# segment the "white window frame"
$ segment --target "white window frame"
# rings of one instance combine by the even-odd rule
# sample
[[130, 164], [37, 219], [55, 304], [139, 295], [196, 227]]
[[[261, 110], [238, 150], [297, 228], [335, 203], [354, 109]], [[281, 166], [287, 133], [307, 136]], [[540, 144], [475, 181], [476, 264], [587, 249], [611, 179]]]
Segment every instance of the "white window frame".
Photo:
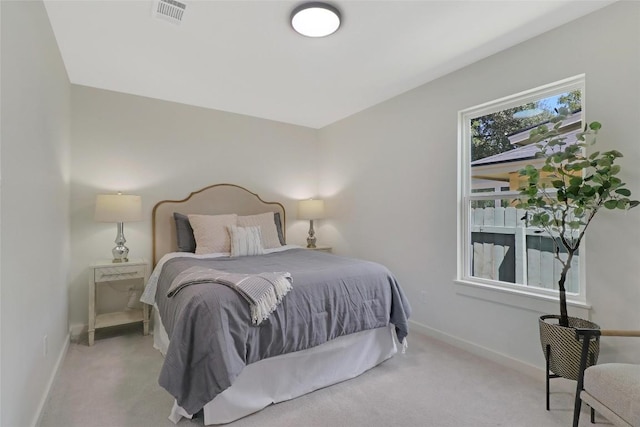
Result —
[[[585, 74], [576, 76], [472, 107], [460, 111], [458, 115], [458, 199], [457, 213], [458, 233], [457, 256], [457, 276], [455, 282], [457, 292], [471, 297], [500, 302], [542, 312], [557, 312], [558, 290], [553, 290], [475, 277], [471, 273], [471, 221], [469, 208], [471, 200], [507, 198], [519, 196], [518, 192], [491, 192], [471, 193], [471, 134], [470, 123], [471, 119], [489, 114], [574, 90], [580, 90], [582, 94], [582, 123], [585, 124]], [[584, 243], [580, 249], [579, 278], [579, 293], [567, 294], [567, 304], [580, 310], [579, 315], [586, 315], [590, 307], [586, 298], [585, 261]]]

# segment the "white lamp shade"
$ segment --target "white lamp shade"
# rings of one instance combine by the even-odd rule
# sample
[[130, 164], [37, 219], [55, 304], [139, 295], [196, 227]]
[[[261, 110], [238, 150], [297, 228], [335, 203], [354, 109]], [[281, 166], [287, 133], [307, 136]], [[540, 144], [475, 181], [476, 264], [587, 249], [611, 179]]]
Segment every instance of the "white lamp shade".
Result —
[[96, 206], [94, 219], [98, 222], [129, 222], [142, 220], [142, 216], [141, 197], [133, 195], [111, 194], [109, 195], [98, 195], [96, 199]]
[[298, 205], [298, 219], [312, 220], [324, 218], [324, 200], [310, 199], [300, 201]]

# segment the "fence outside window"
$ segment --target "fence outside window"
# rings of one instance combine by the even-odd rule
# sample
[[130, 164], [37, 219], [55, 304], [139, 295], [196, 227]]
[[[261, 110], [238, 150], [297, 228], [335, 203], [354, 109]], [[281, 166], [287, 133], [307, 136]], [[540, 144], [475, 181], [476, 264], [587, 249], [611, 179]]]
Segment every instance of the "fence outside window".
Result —
[[[473, 277], [505, 282], [546, 289], [558, 289], [557, 283], [563, 266], [555, 257], [552, 239], [537, 228], [527, 227], [524, 219], [525, 211], [511, 206], [499, 207], [470, 208], [470, 247], [471, 261], [470, 272]], [[579, 254], [574, 258], [565, 285], [568, 293], [579, 293]]]

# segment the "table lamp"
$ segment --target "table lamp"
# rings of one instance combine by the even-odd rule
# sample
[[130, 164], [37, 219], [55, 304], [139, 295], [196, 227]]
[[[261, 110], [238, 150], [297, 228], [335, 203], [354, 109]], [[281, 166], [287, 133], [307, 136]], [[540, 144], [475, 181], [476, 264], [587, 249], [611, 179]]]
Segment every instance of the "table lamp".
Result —
[[310, 220], [309, 235], [307, 239], [307, 248], [316, 248], [316, 242], [315, 233], [313, 225], [313, 221], [316, 219], [320, 219], [324, 218], [324, 200], [310, 199], [299, 201], [298, 208], [298, 218]]
[[97, 195], [94, 220], [98, 222], [104, 222], [117, 223], [117, 236], [115, 240], [116, 245], [112, 250], [113, 258], [112, 262], [116, 263], [123, 262], [128, 262], [128, 257], [129, 249], [124, 245], [126, 241], [123, 230], [125, 222], [142, 221], [141, 197], [133, 195], [126, 195], [119, 193], [117, 194]]

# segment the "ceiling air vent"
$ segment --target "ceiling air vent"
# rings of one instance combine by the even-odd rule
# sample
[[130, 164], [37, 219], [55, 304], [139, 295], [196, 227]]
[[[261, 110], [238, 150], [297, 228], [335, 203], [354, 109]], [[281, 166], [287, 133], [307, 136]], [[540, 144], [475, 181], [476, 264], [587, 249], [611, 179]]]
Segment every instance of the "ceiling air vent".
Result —
[[153, 15], [157, 18], [159, 18], [175, 24], [180, 24], [183, 18], [184, 13], [186, 8], [186, 3], [180, 1], [174, 0], [154, 0], [153, 5]]

